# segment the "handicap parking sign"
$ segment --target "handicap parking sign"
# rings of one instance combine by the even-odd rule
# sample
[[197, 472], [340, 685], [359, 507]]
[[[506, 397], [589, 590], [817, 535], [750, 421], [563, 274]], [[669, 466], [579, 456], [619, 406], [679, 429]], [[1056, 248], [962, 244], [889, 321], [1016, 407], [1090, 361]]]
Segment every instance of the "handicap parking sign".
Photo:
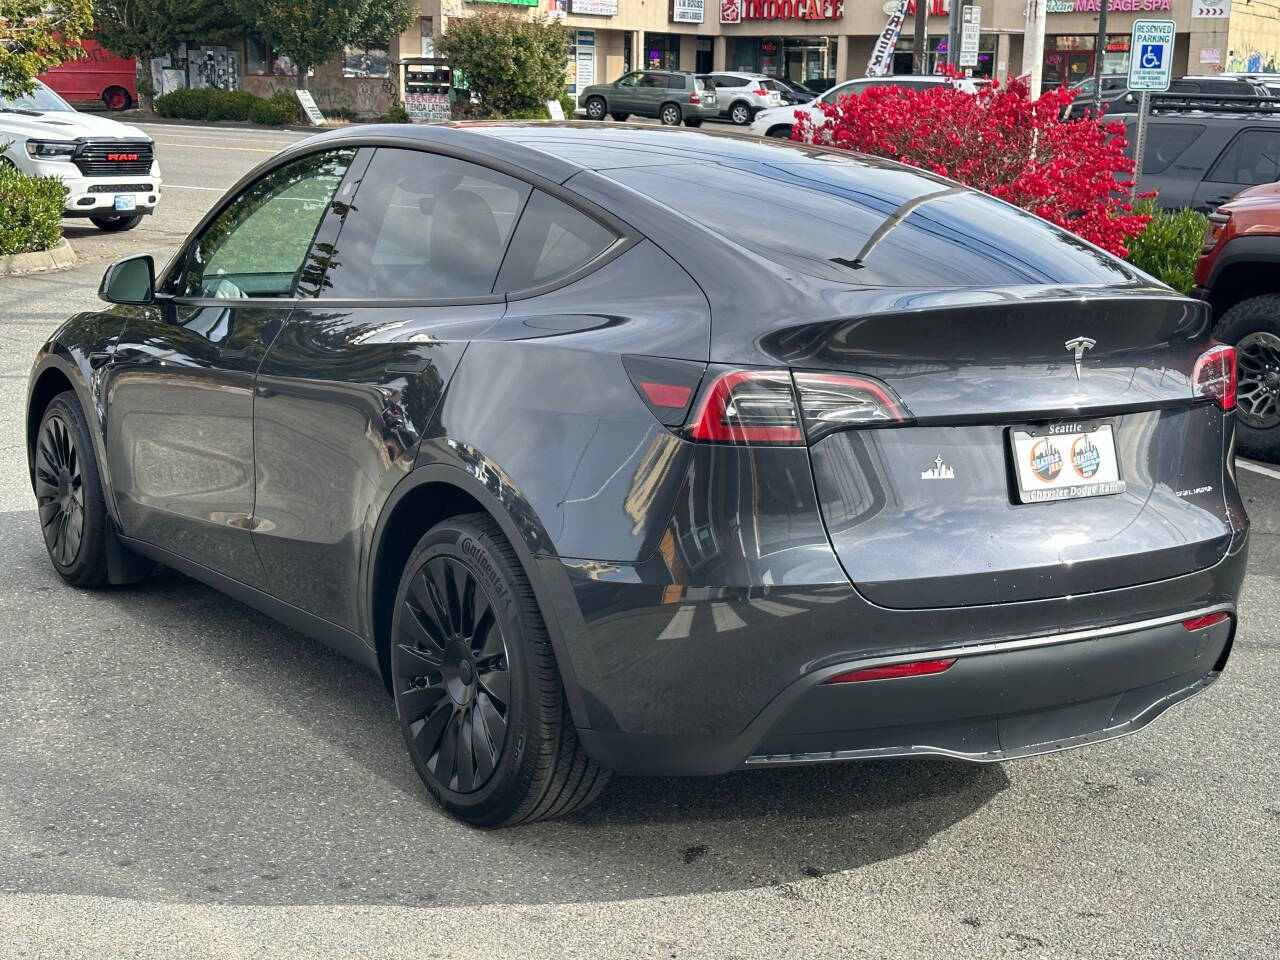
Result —
[[1130, 89], [1138, 91], [1166, 91], [1169, 87], [1172, 62], [1172, 50], [1176, 26], [1173, 20], [1136, 20], [1133, 26], [1130, 48], [1137, 55], [1131, 56], [1128, 85]]

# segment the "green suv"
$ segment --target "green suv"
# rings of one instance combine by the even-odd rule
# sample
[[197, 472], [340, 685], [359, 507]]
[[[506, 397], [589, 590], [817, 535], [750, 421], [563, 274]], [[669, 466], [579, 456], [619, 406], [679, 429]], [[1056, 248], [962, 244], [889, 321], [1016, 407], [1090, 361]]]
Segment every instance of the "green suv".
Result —
[[675, 126], [683, 122], [692, 128], [701, 125], [703, 119], [718, 117], [719, 111], [715, 90], [704, 85], [702, 81], [691, 73], [674, 71], [642, 70], [628, 73], [613, 83], [592, 85], [584, 89], [579, 96], [579, 104], [591, 120], [603, 120], [607, 114], [621, 122], [634, 115], [659, 119], [664, 125]]

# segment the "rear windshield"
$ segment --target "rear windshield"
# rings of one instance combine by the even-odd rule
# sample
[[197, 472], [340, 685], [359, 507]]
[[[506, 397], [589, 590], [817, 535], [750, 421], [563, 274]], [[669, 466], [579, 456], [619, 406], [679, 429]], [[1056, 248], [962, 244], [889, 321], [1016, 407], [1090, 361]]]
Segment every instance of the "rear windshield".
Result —
[[1023, 211], [989, 197], [891, 165], [832, 155], [809, 156], [781, 148], [779, 162], [740, 161], [734, 165], [700, 162], [610, 170], [608, 175], [693, 219], [752, 252], [798, 273], [843, 284], [874, 286], [999, 286], [1029, 284], [1092, 284], [1123, 282], [1136, 276], [1118, 259]]

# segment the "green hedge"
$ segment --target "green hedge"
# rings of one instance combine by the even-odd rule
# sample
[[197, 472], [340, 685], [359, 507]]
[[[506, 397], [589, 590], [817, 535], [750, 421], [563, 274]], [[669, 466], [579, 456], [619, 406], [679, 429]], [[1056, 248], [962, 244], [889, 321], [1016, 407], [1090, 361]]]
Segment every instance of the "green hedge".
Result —
[[1142, 212], [1153, 216], [1143, 232], [1128, 242], [1129, 262], [1181, 293], [1187, 293], [1193, 284], [1196, 264], [1203, 246], [1208, 221], [1204, 214], [1188, 209], [1169, 211], [1157, 211], [1153, 201], [1149, 200], [1135, 206]]
[[297, 122], [302, 119], [300, 107], [295, 94], [285, 91], [278, 91], [268, 100], [245, 91], [228, 91], [210, 88], [177, 90], [156, 99], [154, 105], [156, 113], [165, 117], [210, 121], [245, 121], [276, 126]]
[[23, 174], [0, 156], [0, 255], [46, 250], [57, 244], [62, 236], [61, 220], [64, 207], [65, 191], [60, 181], [54, 178], [33, 178]]

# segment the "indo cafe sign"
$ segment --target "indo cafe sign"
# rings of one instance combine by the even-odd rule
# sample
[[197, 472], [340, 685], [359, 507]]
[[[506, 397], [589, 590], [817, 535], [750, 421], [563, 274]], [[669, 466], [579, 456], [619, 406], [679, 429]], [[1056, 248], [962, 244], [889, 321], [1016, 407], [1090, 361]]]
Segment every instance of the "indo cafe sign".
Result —
[[844, 11], [844, 0], [720, 0], [720, 23], [725, 24], [735, 24], [750, 20], [842, 20]]

